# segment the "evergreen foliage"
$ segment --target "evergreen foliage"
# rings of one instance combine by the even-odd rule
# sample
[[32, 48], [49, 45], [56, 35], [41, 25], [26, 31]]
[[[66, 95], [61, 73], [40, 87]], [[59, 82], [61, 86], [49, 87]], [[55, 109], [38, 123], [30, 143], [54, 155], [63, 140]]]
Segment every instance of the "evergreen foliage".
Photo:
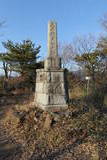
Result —
[[35, 47], [34, 43], [30, 40], [25, 40], [21, 43], [13, 43], [12, 41], [8, 40], [7, 42], [3, 42], [3, 46], [7, 49], [7, 53], [5, 54], [1, 54], [1, 60], [6, 62], [9, 63], [9, 68], [11, 68], [11, 70], [17, 72], [21, 74], [21, 76], [26, 75], [31, 75], [33, 71], [34, 72], [36, 71], [34, 70], [38, 67], [37, 62], [37, 58], [39, 57], [38, 54], [40, 51], [40, 46], [39, 46], [35, 48]]

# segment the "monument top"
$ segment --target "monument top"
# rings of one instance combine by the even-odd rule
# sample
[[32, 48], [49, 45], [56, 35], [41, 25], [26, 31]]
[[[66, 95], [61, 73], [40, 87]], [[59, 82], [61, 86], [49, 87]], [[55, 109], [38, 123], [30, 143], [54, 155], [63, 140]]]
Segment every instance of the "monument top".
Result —
[[61, 67], [61, 60], [58, 56], [58, 50], [57, 35], [57, 23], [54, 21], [49, 21], [48, 24], [48, 55], [45, 61], [45, 69], [60, 69]]
[[58, 56], [58, 50], [57, 35], [57, 23], [54, 21], [49, 21], [48, 24], [48, 57], [53, 57]]

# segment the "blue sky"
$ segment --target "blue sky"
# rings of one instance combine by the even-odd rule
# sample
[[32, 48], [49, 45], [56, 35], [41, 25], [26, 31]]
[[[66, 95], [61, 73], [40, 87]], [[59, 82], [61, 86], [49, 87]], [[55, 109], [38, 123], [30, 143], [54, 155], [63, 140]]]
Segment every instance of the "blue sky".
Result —
[[[17, 42], [22, 40], [29, 39], [33, 40], [36, 44], [36, 45], [40, 44], [42, 46], [41, 50], [41, 54], [43, 57], [46, 55], [47, 49], [47, 25], [48, 21], [52, 19], [57, 21], [58, 25], [58, 40], [62, 42], [68, 42], [72, 41], [73, 37], [74, 37], [80, 34], [84, 34], [93, 33], [91, 34], [97, 35], [101, 32], [103, 31], [99, 21], [102, 16], [107, 12], [107, 0], [0, 0], [0, 19], [2, 20], [6, 19], [6, 25], [4, 28], [0, 29], [0, 33], [4, 35], [0, 37], [0, 43], [9, 39]], [[0, 50], [4, 51], [3, 47], [0, 44]]]

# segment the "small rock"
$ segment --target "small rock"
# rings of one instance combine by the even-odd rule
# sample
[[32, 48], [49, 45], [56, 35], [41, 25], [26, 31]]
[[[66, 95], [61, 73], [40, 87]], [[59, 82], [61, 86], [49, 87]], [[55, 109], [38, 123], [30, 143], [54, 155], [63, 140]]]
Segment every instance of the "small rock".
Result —
[[38, 128], [35, 124], [34, 129], [35, 130], [39, 129]]
[[38, 121], [36, 117], [34, 117], [34, 121], [37, 122]]
[[52, 118], [48, 113], [45, 120], [44, 127], [45, 129], [49, 129], [51, 126], [52, 122]]

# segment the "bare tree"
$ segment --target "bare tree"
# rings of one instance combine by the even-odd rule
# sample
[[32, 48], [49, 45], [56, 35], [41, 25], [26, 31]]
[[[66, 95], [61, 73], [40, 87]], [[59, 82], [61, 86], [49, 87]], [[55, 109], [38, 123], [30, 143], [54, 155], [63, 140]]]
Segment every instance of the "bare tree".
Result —
[[105, 30], [106, 32], [107, 30], [107, 12], [101, 19], [101, 23], [103, 27]]
[[[2, 67], [0, 67], [0, 68], [4, 70], [6, 80], [8, 77], [8, 63], [6, 63], [6, 62], [1, 59], [3, 58], [1, 58], [3, 53], [0, 53], [0, 60], [2, 63]], [[3, 28], [5, 26], [6, 22], [5, 20], [1, 20], [0, 23], [0, 28]], [[1, 37], [1, 33], [0, 35]]]
[[96, 47], [97, 41], [95, 37], [91, 34], [87, 34], [89, 35], [84, 35], [75, 37], [72, 43], [73, 45], [74, 51], [77, 52], [75, 53], [80, 55], [86, 53], [90, 53], [94, 51]]
[[76, 67], [76, 65], [75, 60], [74, 60], [77, 55], [81, 55], [85, 53], [90, 53], [94, 51], [96, 47], [97, 41], [95, 37], [93, 35], [89, 34], [88, 35], [80, 36], [75, 37], [72, 41], [71, 43], [67, 44], [61, 44], [60, 42], [59, 47], [59, 53], [62, 59], [62, 63], [64, 68], [73, 69], [71, 68]]
[[71, 69], [72, 67], [73, 60], [75, 55], [73, 54], [75, 53], [73, 49], [74, 49], [72, 45], [73, 44], [61, 44], [60, 42], [59, 47], [59, 55], [61, 56], [62, 62], [62, 67], [65, 68]]

